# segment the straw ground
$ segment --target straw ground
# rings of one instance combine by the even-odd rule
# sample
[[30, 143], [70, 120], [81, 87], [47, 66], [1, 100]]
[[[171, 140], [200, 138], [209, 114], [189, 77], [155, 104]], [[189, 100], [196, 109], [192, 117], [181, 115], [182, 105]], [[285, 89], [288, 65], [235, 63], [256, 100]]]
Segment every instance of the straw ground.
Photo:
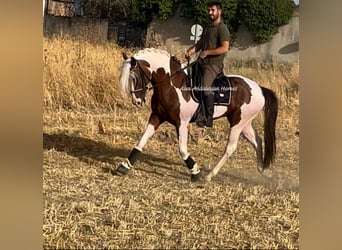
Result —
[[[148, 105], [139, 110], [132, 107], [129, 100], [122, 97], [117, 90], [122, 48], [112, 44], [97, 46], [64, 38], [44, 39], [44, 73], [43, 146], [44, 150], [43, 179], [44, 201], [43, 230], [44, 248], [49, 249], [187, 249], [191, 248], [210, 249], [242, 248], [249, 249], [298, 249], [299, 233], [299, 164], [298, 97], [299, 88], [298, 65], [263, 64], [252, 61], [231, 62], [225, 69], [226, 73], [242, 74], [275, 91], [280, 99], [280, 110], [277, 127], [277, 144], [278, 152], [276, 161], [263, 176], [256, 171], [256, 158], [253, 148], [241, 137], [236, 151], [212, 182], [191, 183], [188, 172], [178, 152], [177, 140], [173, 127], [164, 124], [147, 145], [136, 166], [126, 177], [111, 176], [109, 169], [115, 167], [122, 159], [126, 158], [144, 130], [149, 113]], [[189, 150], [202, 167], [205, 174], [215, 164], [223, 152], [228, 130], [226, 120], [215, 121], [212, 132], [204, 132], [190, 125]], [[262, 115], [253, 123], [256, 129], [262, 135]]]

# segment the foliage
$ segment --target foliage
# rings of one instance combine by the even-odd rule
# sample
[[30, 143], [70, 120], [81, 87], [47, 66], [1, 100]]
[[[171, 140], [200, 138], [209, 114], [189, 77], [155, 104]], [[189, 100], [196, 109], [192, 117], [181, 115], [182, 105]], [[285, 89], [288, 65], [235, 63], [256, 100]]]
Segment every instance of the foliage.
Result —
[[253, 34], [256, 41], [263, 42], [269, 41], [273, 35], [277, 33], [279, 27], [287, 23], [291, 17], [293, 13], [295, 5], [292, 0], [241, 0], [239, 4], [238, 13], [238, 17], [249, 29]]
[[[205, 25], [211, 20], [208, 18], [207, 5], [208, 0], [184, 0], [186, 1], [182, 1], [181, 10], [183, 16], [193, 19], [196, 23], [198, 23], [202, 25]], [[230, 21], [235, 17], [237, 10], [239, 0], [224, 0], [220, 1], [222, 7], [223, 17], [224, 22], [230, 27]]]
[[153, 18], [154, 15], [164, 20], [173, 14], [178, 1], [168, 0], [147, 0], [143, 1], [135, 0], [128, 1], [122, 0], [82, 0], [82, 8], [83, 6], [85, 16], [99, 18], [110, 18], [116, 20], [124, 18], [130, 19], [137, 22], [144, 23], [149, 23]]
[[148, 23], [153, 20], [153, 16], [157, 16], [163, 20], [165, 20], [173, 14], [175, 9], [175, 5], [178, 1], [166, 0], [147, 0], [143, 1], [139, 0], [133, 0], [132, 3], [132, 17], [135, 21], [144, 23]]
[[[206, 25], [210, 20], [207, 13], [207, 0], [133, 0], [129, 1], [125, 0], [83, 0], [83, 8], [86, 16], [101, 18], [110, 18], [115, 20], [125, 18], [129, 19], [138, 23], [146, 24], [152, 21], [154, 16], [165, 20], [174, 14], [179, 7], [182, 16], [187, 17], [202, 25]], [[292, 0], [220, 0], [222, 6], [223, 14], [223, 19], [230, 30], [234, 33], [241, 24], [245, 24], [254, 36], [256, 41], [263, 42], [270, 40], [275, 33], [277, 33], [279, 27], [288, 22], [296, 6]]]

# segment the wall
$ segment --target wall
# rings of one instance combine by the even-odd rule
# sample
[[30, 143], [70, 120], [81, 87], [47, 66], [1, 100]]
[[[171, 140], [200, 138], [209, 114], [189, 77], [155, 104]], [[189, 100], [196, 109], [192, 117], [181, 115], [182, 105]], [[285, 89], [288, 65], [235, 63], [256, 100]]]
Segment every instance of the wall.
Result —
[[255, 59], [263, 61], [270, 61], [285, 62], [294, 63], [299, 61], [299, 14], [294, 14], [287, 25], [285, 25], [279, 28], [279, 32], [275, 34], [270, 42], [258, 45], [253, 42], [252, 35], [248, 31], [246, 27], [241, 27], [237, 34], [237, 39], [236, 43], [229, 52], [229, 56], [226, 57], [226, 59], [232, 58], [243, 59]]
[[[155, 19], [148, 25], [146, 34], [145, 32], [145, 27], [134, 26], [126, 21], [114, 22], [109, 23], [105, 20], [94, 19], [82, 17], [74, 17], [56, 16], [48, 15], [44, 16], [44, 35], [50, 36], [55, 35], [69, 35], [67, 36], [82, 38], [90, 42], [103, 43], [109, 40], [115, 41], [124, 46], [140, 46], [161, 48], [183, 60], [185, 50], [195, 42], [190, 40], [190, 31], [193, 21], [176, 15], [165, 21], [159, 19]], [[237, 38], [224, 60], [229, 60], [236, 59], [240, 60], [255, 59], [261, 61], [273, 61], [280, 62], [295, 63], [299, 61], [299, 12], [296, 11], [288, 24], [280, 27], [279, 31], [270, 42], [264, 44], [258, 45], [254, 43], [251, 35], [244, 26], [237, 33]]]
[[[245, 27], [241, 27], [237, 34], [237, 38], [224, 60], [239, 59], [255, 59], [263, 61], [272, 61], [294, 63], [298, 62], [299, 58], [299, 13], [296, 11], [288, 24], [280, 27], [279, 31], [270, 42], [264, 44], [258, 45], [254, 43], [251, 35]], [[165, 21], [158, 19], [154, 19], [148, 26], [146, 41], [146, 46], [151, 47], [156, 47], [165, 49], [170, 53], [177, 56], [179, 59], [183, 59], [185, 50], [195, 42], [190, 40], [190, 30], [193, 22], [177, 15]]]

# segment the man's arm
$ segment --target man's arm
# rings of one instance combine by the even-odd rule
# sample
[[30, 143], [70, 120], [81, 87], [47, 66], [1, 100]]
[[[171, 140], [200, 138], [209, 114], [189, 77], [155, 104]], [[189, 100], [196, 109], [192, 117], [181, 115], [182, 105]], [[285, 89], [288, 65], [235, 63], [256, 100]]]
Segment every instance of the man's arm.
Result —
[[220, 55], [226, 53], [229, 49], [229, 41], [223, 41], [220, 46], [215, 49], [201, 51], [201, 54], [200, 52], [199, 57], [203, 59], [209, 55]]
[[188, 58], [193, 54], [201, 49], [202, 43], [202, 37], [197, 43], [189, 48], [186, 52], [186, 58]]

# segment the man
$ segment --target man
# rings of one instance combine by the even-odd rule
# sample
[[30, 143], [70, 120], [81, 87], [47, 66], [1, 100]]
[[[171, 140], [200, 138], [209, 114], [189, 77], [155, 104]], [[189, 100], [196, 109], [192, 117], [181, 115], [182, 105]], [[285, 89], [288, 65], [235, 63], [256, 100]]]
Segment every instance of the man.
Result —
[[222, 20], [222, 9], [219, 2], [210, 2], [208, 5], [208, 14], [212, 22], [204, 31], [199, 41], [187, 50], [186, 55], [188, 59], [191, 55], [200, 50], [199, 58], [203, 59], [199, 63], [199, 69], [203, 77], [203, 84], [204, 94], [203, 99], [205, 107], [205, 120], [195, 123], [200, 127], [212, 127], [213, 123], [214, 103], [214, 94], [211, 90], [211, 85], [216, 77], [223, 69], [223, 61], [225, 54], [229, 48], [229, 38], [230, 34], [227, 27]]

